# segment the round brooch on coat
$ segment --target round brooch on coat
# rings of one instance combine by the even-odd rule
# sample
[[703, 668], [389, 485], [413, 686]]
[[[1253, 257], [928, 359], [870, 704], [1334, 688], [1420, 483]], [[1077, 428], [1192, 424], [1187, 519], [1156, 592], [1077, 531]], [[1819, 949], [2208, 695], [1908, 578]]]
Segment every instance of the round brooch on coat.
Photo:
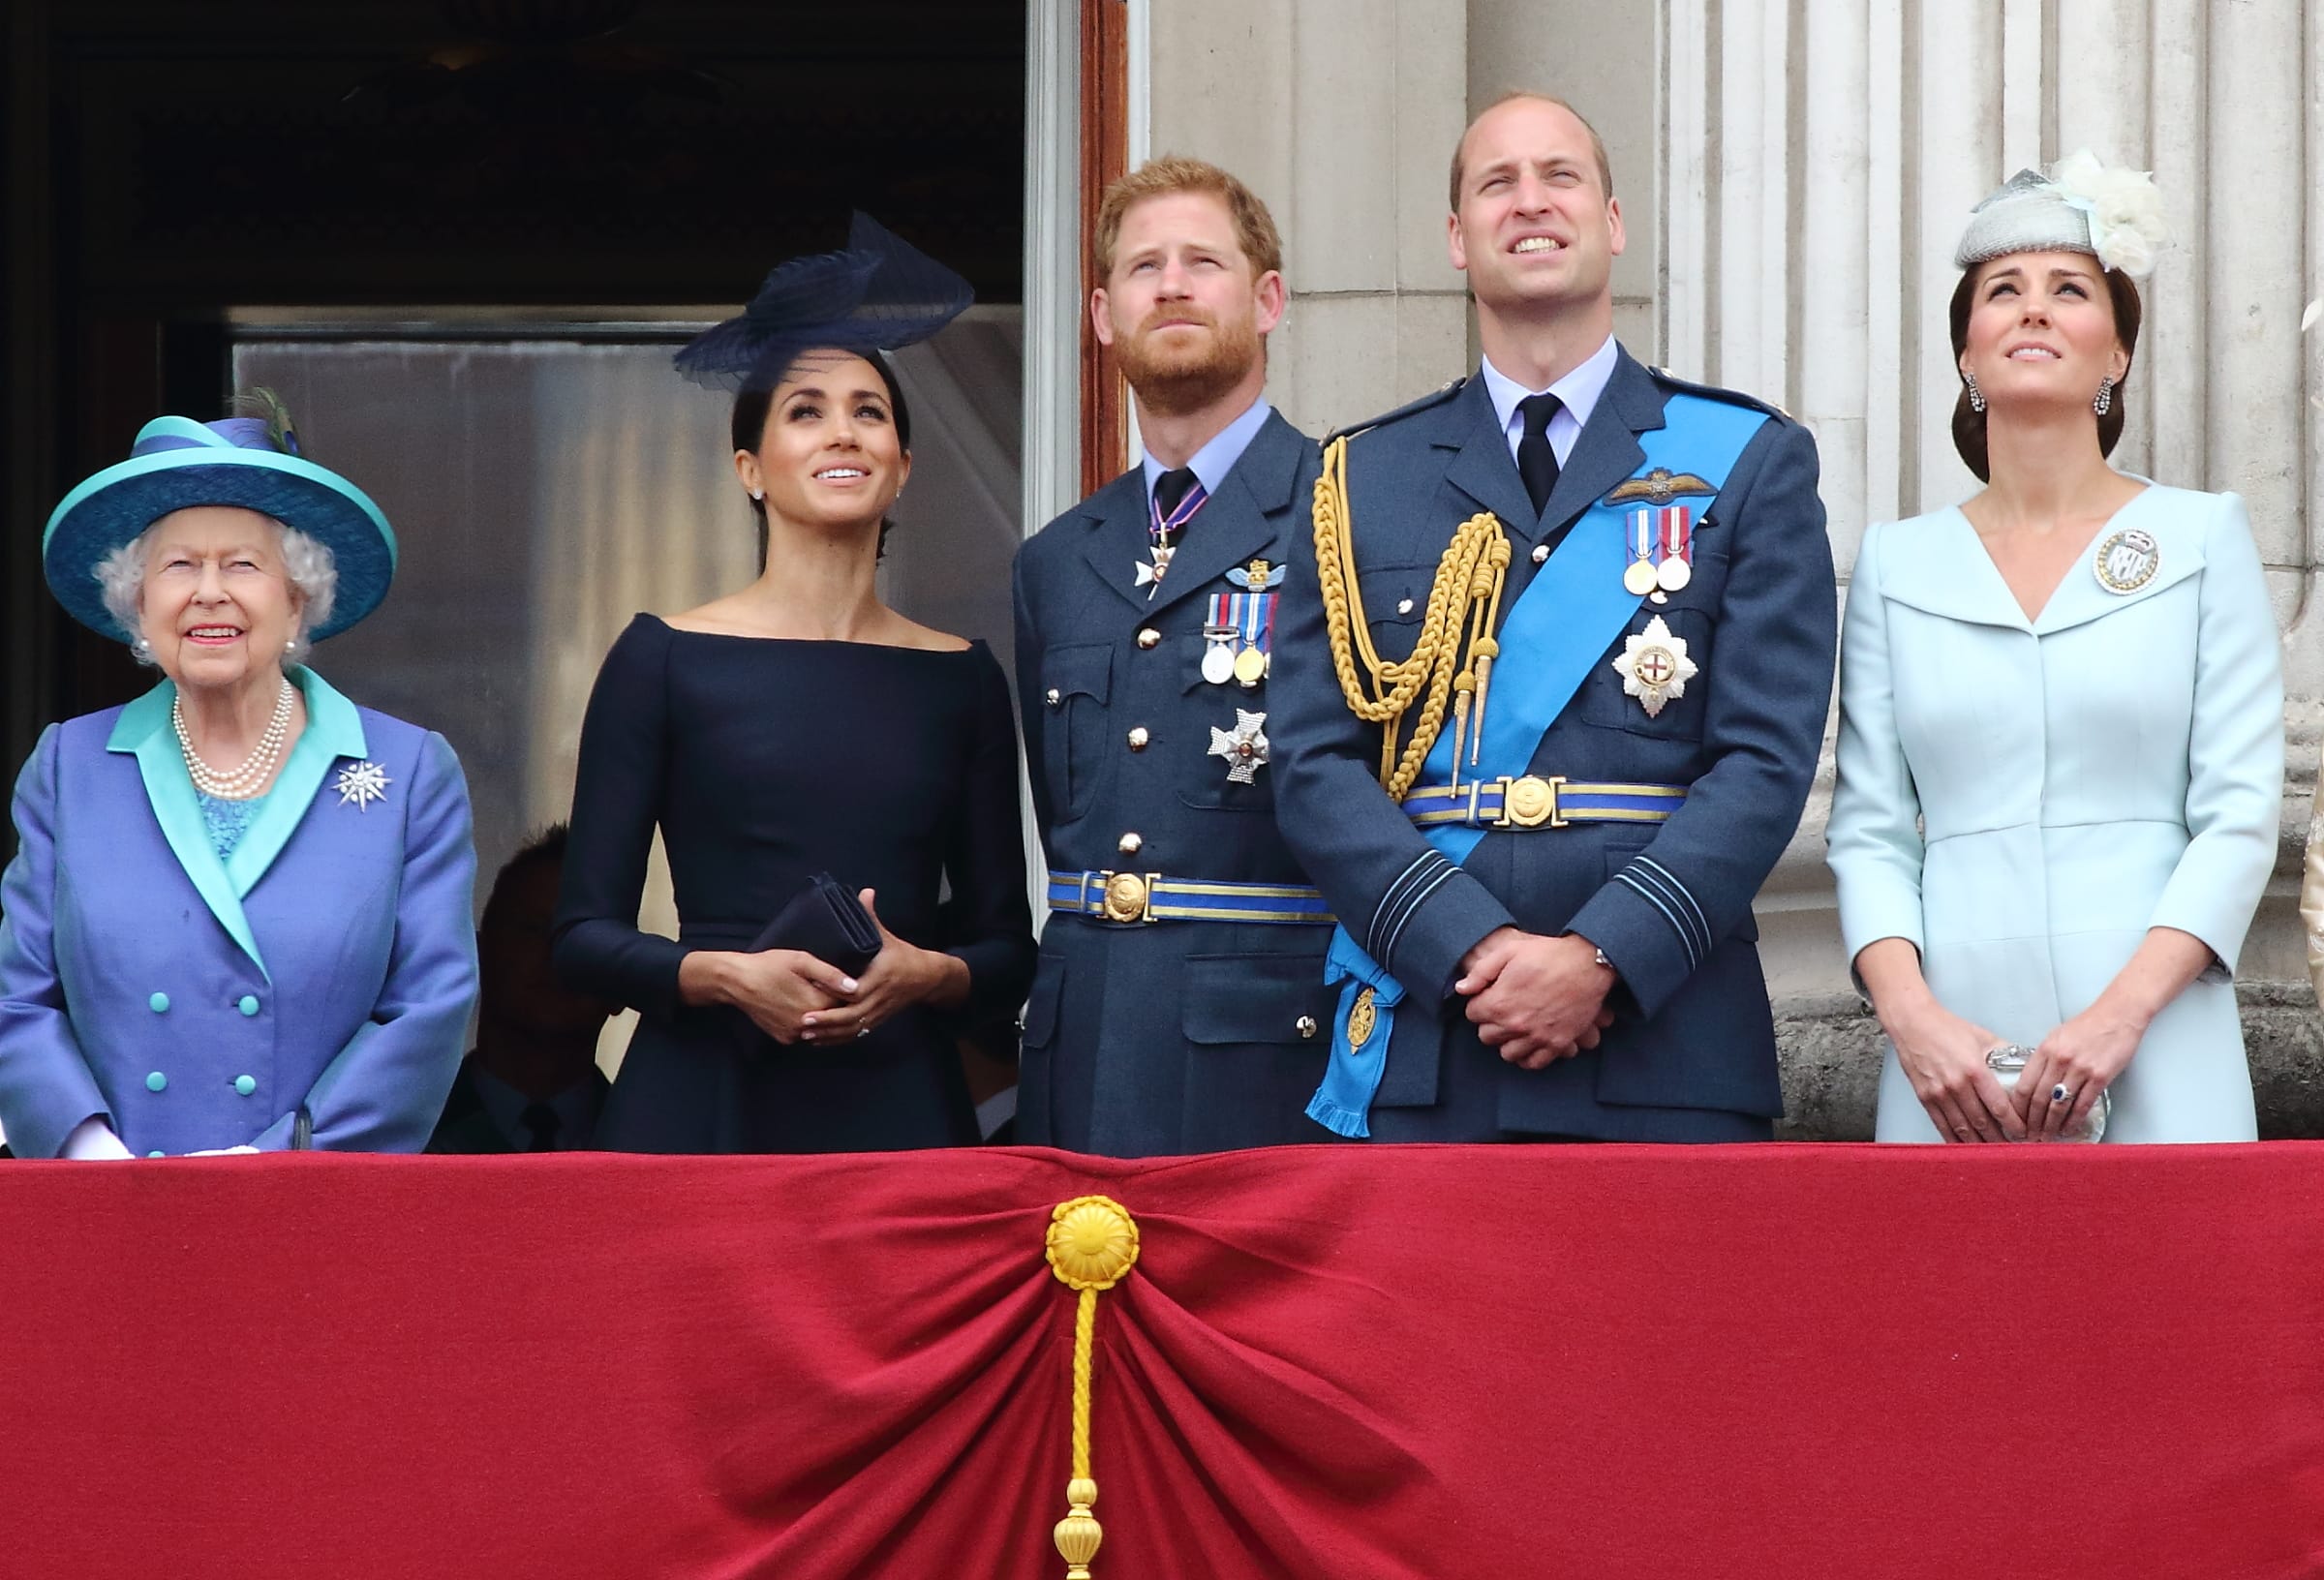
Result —
[[2111, 593], [2125, 595], [2138, 591], [2153, 579], [2159, 567], [2158, 546], [2152, 534], [2140, 530], [2125, 530], [2112, 534], [2100, 544], [2094, 561], [2094, 571], [2098, 581]]

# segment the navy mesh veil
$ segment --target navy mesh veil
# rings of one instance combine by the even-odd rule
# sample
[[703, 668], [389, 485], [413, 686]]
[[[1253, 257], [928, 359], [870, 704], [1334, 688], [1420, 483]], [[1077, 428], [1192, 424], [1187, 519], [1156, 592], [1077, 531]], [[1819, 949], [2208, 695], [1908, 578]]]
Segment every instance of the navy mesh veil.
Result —
[[742, 315], [719, 324], [688, 343], [674, 358], [677, 370], [694, 383], [726, 390], [766, 389], [778, 383], [799, 352], [812, 348], [833, 348], [863, 354], [891, 350], [928, 339], [972, 303], [972, 289], [963, 277], [894, 235], [867, 215], [856, 212], [845, 250], [792, 259], [774, 268]]

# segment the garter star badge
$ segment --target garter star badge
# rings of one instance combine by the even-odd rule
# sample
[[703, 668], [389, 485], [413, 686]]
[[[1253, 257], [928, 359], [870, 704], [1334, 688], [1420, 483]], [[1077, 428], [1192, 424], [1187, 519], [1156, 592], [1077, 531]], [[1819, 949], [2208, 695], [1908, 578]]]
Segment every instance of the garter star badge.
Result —
[[2100, 545], [2094, 560], [2094, 571], [2100, 584], [2111, 593], [2126, 595], [2137, 591], [2153, 579], [2159, 566], [2158, 546], [2151, 534], [2141, 530], [2126, 530], [2110, 534]]
[[1255, 773], [1269, 762], [1269, 743], [1264, 731], [1266, 713], [1253, 713], [1237, 709], [1237, 727], [1230, 731], [1213, 726], [1208, 754], [1221, 756], [1228, 764], [1227, 779], [1234, 783], [1250, 784], [1255, 782]]
[[341, 796], [341, 805], [353, 805], [360, 813], [372, 802], [383, 802], [385, 789], [392, 782], [381, 765], [365, 760], [343, 766], [331, 787]]
[[1624, 653], [1612, 660], [1612, 667], [1622, 675], [1625, 694], [1638, 698], [1648, 717], [1656, 717], [1670, 699], [1684, 696], [1685, 684], [1697, 676], [1699, 667], [1688, 657], [1688, 643], [1671, 632], [1664, 619], [1658, 616], [1651, 620], [1643, 632], [1628, 635]]

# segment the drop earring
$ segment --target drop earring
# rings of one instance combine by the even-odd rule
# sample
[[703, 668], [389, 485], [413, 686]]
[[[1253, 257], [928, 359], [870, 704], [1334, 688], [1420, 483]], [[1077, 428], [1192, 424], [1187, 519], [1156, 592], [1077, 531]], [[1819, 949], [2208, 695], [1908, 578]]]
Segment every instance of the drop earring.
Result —
[[2110, 378], [2102, 381], [2093, 401], [2093, 409], [2096, 415], [2103, 417], [2109, 412], [2115, 381]]
[[1982, 413], [1986, 409], [1986, 402], [1972, 375], [1965, 371], [1962, 376], [1966, 386], [1970, 406], [1972, 411]]

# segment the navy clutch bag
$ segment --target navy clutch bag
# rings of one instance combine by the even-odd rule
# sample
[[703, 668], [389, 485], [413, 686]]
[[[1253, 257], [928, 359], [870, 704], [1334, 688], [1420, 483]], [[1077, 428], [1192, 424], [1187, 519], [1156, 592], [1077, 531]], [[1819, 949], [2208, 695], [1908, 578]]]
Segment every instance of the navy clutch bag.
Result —
[[852, 977], [861, 977], [882, 947], [878, 927], [853, 893], [826, 873], [817, 873], [774, 918], [751, 944], [750, 952], [783, 949], [808, 953]]

